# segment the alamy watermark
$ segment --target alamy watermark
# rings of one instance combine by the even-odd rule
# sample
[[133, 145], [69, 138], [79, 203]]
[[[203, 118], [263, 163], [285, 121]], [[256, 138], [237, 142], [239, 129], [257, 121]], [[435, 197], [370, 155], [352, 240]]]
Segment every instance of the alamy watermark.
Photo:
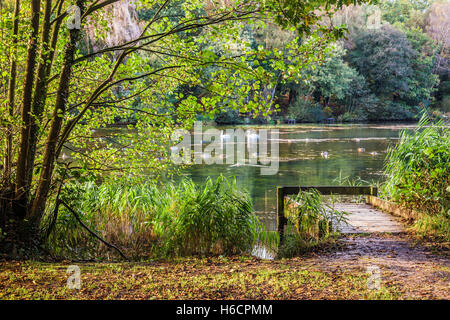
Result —
[[80, 8], [76, 5], [71, 5], [66, 12], [67, 12], [68, 16], [68, 20], [66, 21], [66, 25], [69, 30], [71, 30], [75, 29], [80, 30], [81, 28], [81, 12]]
[[369, 265], [371, 266], [367, 266], [366, 271], [369, 275], [369, 277], [367, 281], [367, 286], [369, 290], [379, 290], [381, 287], [381, 272], [379, 267], [375, 265]]
[[278, 141], [279, 133], [278, 129], [264, 129], [254, 130], [232, 129], [220, 130], [213, 128], [203, 131], [202, 122], [195, 122], [193, 133], [183, 129], [177, 129], [172, 135], [172, 142], [180, 142], [171, 148], [171, 159], [174, 164], [226, 164], [234, 167], [247, 166], [260, 167], [261, 175], [273, 175], [277, 173], [279, 168], [279, 146]]
[[71, 275], [69, 277], [67, 280], [67, 287], [70, 289], [75, 289], [79, 290], [81, 287], [81, 271], [79, 266], [75, 265], [71, 265], [67, 268], [66, 273]]

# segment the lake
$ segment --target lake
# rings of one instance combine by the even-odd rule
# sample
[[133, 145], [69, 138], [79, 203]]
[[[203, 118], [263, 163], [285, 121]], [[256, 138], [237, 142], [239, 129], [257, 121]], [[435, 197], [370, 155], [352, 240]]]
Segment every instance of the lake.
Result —
[[203, 183], [208, 176], [215, 178], [221, 174], [227, 177], [236, 177], [238, 185], [245, 188], [252, 196], [255, 211], [270, 229], [275, 229], [276, 196], [276, 187], [286, 185], [338, 185], [340, 177], [353, 179], [360, 178], [368, 182], [384, 180], [383, 166], [388, 147], [394, 145], [398, 140], [400, 131], [406, 128], [414, 128], [416, 124], [386, 124], [320, 125], [298, 124], [296, 125], [215, 127], [220, 130], [225, 130], [229, 128], [240, 128], [244, 130], [255, 129], [253, 130], [274, 128], [279, 130], [279, 171], [273, 175], [261, 175], [260, 167], [246, 165], [236, 166], [224, 164], [220, 165], [208, 165], [204, 164], [194, 165], [182, 170], [182, 175], [191, 177], [196, 183]]

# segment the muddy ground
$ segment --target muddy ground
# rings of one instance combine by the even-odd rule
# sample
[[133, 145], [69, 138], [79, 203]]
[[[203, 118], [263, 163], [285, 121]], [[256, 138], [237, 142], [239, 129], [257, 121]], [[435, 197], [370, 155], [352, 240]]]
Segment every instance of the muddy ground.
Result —
[[419, 244], [410, 236], [405, 233], [394, 235], [385, 234], [361, 236], [348, 236], [340, 239], [345, 245], [344, 249], [315, 257], [310, 260], [312, 264], [320, 265], [321, 269], [333, 272], [340, 269], [351, 270], [366, 269], [374, 278], [380, 270], [381, 283], [397, 286], [402, 293], [402, 298], [409, 299], [450, 299], [450, 263], [448, 247], [444, 245], [435, 245]]

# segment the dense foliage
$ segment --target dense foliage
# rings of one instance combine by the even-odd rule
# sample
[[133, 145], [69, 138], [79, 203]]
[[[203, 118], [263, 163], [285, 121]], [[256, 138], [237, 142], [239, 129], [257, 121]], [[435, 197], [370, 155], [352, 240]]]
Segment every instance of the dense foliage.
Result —
[[450, 203], [450, 129], [441, 122], [433, 123], [423, 116], [419, 125], [413, 132], [403, 131], [399, 143], [388, 152], [385, 172], [388, 176], [383, 192], [390, 198], [408, 208], [415, 209], [423, 213], [422, 221], [415, 225], [422, 229], [424, 222], [428, 223], [427, 231], [436, 231], [448, 239], [449, 235]]
[[[251, 199], [246, 192], [237, 187], [235, 180], [228, 180], [221, 176], [215, 181], [208, 179], [203, 186], [197, 186], [190, 179], [185, 179], [178, 185], [167, 183], [163, 187], [152, 183], [132, 184], [129, 180], [120, 182], [112, 181], [97, 186], [94, 182], [68, 185], [62, 196], [81, 217], [82, 221], [109, 242], [123, 249], [126, 255], [133, 259], [180, 255], [201, 255], [250, 253], [262, 229], [261, 225], [252, 211]], [[87, 233], [76, 220], [72, 213], [61, 206], [55, 225], [49, 232], [48, 244], [51, 251], [58, 255], [80, 258], [101, 258], [116, 257], [117, 253]], [[47, 230], [53, 219], [53, 210], [49, 210], [44, 223]]]
[[[0, 250], [11, 253], [19, 247], [39, 248], [39, 226], [50, 201], [69, 178], [76, 176], [104, 177], [111, 175], [157, 180], [170, 169], [169, 147], [175, 129], [190, 129], [196, 119], [214, 118], [223, 123], [242, 122], [242, 118], [271, 123], [287, 115], [302, 121], [320, 121], [330, 117], [349, 121], [412, 118], [422, 109], [433, 103], [433, 92], [439, 92], [441, 101], [446, 101], [445, 85], [439, 85], [438, 76], [444, 80], [448, 53], [447, 37], [443, 36], [438, 13], [448, 8], [440, 2], [406, 5], [406, 12], [402, 3], [377, 7], [364, 0], [324, 0], [316, 1], [236, 0], [219, 3], [201, 0], [140, 0], [130, 1], [108, 0], [33, 0], [29, 1], [9, 0], [1, 5], [0, 29], [0, 157], [2, 161], [0, 187], [0, 227], [5, 236], [0, 239]], [[129, 131], [103, 136], [98, 130], [118, 124], [127, 124]], [[386, 15], [387, 7], [400, 8], [398, 15]], [[332, 44], [346, 34], [348, 39], [338, 44]], [[352, 22], [362, 20], [360, 29]]]
[[[415, 120], [425, 109], [437, 109], [433, 114], [442, 115], [448, 111], [448, 97], [447, 82], [449, 70], [447, 66], [448, 56], [448, 38], [445, 34], [445, 27], [437, 25], [437, 12], [443, 15], [450, 5], [438, 2], [394, 0], [396, 1], [382, 1], [377, 5], [350, 6], [338, 11], [332, 18], [333, 23], [345, 23], [348, 29], [345, 40], [331, 46], [329, 52], [320, 63], [311, 65], [306, 73], [311, 76], [304, 81], [291, 83], [279, 90], [280, 97], [287, 94], [289, 98], [286, 114], [280, 113], [281, 117], [294, 118], [298, 121], [309, 122], [321, 122], [324, 116], [317, 116], [319, 107], [328, 118], [332, 117], [339, 121]], [[316, 105], [312, 110], [311, 105]]]

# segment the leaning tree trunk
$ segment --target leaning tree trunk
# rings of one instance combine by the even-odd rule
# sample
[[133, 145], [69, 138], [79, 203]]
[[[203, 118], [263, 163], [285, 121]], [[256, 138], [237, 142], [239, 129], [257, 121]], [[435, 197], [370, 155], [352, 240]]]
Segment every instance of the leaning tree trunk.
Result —
[[31, 111], [33, 88], [35, 76], [35, 71], [38, 45], [37, 40], [39, 33], [40, 7], [40, 0], [31, 0], [31, 31], [28, 49], [26, 68], [23, 95], [21, 114], [22, 126], [20, 132], [19, 155], [18, 154], [16, 177], [16, 197], [15, 202], [16, 206], [16, 210], [20, 218], [23, 218], [27, 211], [28, 201], [27, 196], [29, 189], [28, 176], [28, 172], [26, 167], [29, 147], [29, 135], [31, 123]]
[[[63, 121], [61, 115], [65, 114], [67, 102], [69, 94], [69, 85], [72, 73], [72, 68], [76, 46], [80, 33], [80, 29], [71, 29], [69, 35], [69, 40], [65, 49], [62, 68], [61, 70], [54, 111], [53, 110], [52, 121], [45, 148], [42, 168], [36, 193], [31, 208], [26, 217], [36, 228], [39, 224], [44, 212], [47, 199], [50, 188], [54, 166], [56, 158], [56, 153], [58, 141]], [[84, 11], [84, 1], [78, 1], [77, 4], [80, 8], [82, 14]]]
[[[31, 0], [31, 15], [32, 35], [29, 44], [25, 76], [22, 107], [21, 111], [22, 123], [17, 164], [16, 181], [10, 213], [14, 218], [6, 225], [7, 240], [2, 243], [1, 247], [8, 242], [14, 244], [4, 251], [14, 254], [18, 246], [29, 252], [37, 248], [41, 240], [39, 228], [50, 188], [53, 170], [56, 158], [55, 153], [69, 95], [69, 86], [77, 41], [80, 35], [80, 29], [70, 29], [68, 40], [65, 47], [54, 108], [52, 115], [52, 120], [45, 145], [42, 168], [35, 194], [30, 204], [30, 188], [35, 155], [38, 138], [38, 124], [34, 116], [41, 117], [45, 104], [49, 76], [59, 29], [62, 22], [60, 18], [56, 21], [53, 28], [53, 36], [49, 45], [50, 33], [51, 0], [46, 0], [42, 31], [42, 47], [39, 66], [36, 73], [36, 66], [38, 58], [37, 49], [37, 37], [39, 30], [40, 0]], [[83, 13], [84, 0], [78, 0], [77, 4]], [[62, 9], [62, 5], [58, 5], [58, 12]]]
[[[56, 21], [53, 29], [51, 43], [49, 43], [50, 39], [51, 22], [50, 22], [52, 6], [52, 0], [45, 0], [45, 5], [43, 21], [43, 26], [41, 34], [41, 52], [39, 61], [32, 105], [32, 114], [29, 137], [28, 154], [26, 165], [27, 171], [28, 171], [27, 184], [31, 184], [33, 175], [33, 171], [36, 152], [36, 147], [38, 139], [39, 129], [38, 123], [41, 121], [46, 101], [48, 86], [48, 78], [49, 78], [57, 42], [59, 30], [61, 24], [61, 20]], [[63, 2], [61, 0], [57, 13], [60, 14]]]

